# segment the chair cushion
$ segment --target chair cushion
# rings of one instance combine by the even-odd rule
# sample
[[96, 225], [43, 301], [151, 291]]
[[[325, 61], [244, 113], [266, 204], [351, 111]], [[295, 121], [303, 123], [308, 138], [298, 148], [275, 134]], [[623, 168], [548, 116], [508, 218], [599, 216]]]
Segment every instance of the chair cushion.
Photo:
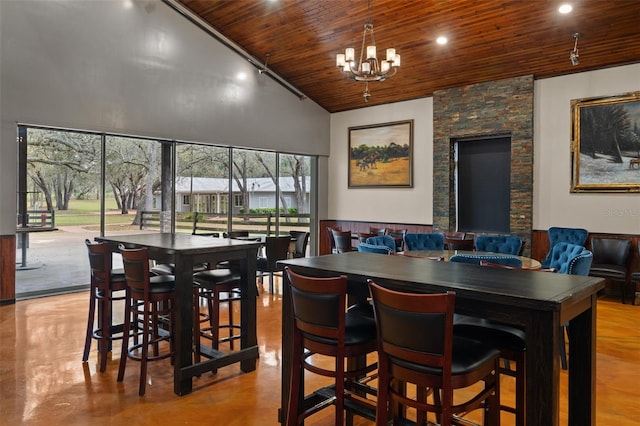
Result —
[[[452, 375], [457, 375], [466, 374], [476, 369], [485, 363], [500, 356], [499, 350], [477, 340], [459, 336], [454, 336], [453, 341]], [[393, 362], [400, 366], [420, 372], [438, 375], [443, 373], [441, 368], [414, 363], [392, 357]]]
[[[150, 279], [149, 292], [155, 294], [172, 292], [174, 288], [175, 284], [175, 277], [172, 275], [161, 275], [157, 276], [151, 276]], [[142, 293], [142, 289], [132, 288], [131, 290], [136, 293]]]
[[611, 278], [624, 279], [626, 276], [626, 268], [622, 266], [610, 264], [592, 264], [589, 275], [601, 277], [606, 278]]
[[195, 273], [193, 277], [194, 282], [205, 288], [218, 285], [227, 284], [241, 280], [241, 275], [238, 273], [230, 269], [214, 269], [210, 270], [207, 270]]
[[491, 346], [498, 348], [505, 348], [512, 351], [526, 351], [526, 333], [518, 328], [490, 321], [485, 319], [463, 315], [455, 315], [454, 326], [454, 334], [458, 336], [477, 339]]
[[[377, 340], [377, 333], [375, 320], [373, 318], [354, 311], [347, 311], [345, 318], [345, 345], [347, 346], [361, 344], [372, 341]], [[305, 337], [315, 341], [327, 344], [337, 344], [337, 340], [320, 337], [307, 333], [303, 333]]]

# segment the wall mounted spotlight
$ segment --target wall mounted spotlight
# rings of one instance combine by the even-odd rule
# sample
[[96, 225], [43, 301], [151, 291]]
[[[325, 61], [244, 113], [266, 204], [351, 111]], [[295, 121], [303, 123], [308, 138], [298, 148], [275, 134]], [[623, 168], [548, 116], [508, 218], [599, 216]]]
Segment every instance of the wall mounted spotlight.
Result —
[[268, 67], [267, 69], [269, 59], [271, 55], [271, 53], [269, 52], [265, 54], [266, 58], [263, 67], [258, 70], [258, 73], [261, 75], [268, 72]]
[[570, 59], [573, 66], [579, 65], [578, 41], [582, 36], [583, 35], [580, 33], [575, 33], [573, 36], [574, 40], [575, 40], [573, 49], [570, 53]]

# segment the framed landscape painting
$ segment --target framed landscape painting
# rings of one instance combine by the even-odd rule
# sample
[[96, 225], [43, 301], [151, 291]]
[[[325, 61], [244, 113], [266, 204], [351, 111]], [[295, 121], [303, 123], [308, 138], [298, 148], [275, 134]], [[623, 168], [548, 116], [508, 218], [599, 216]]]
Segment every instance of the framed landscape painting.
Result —
[[355, 127], [349, 127], [348, 188], [383, 187], [412, 187], [413, 120], [395, 122]]
[[572, 165], [571, 192], [640, 192], [640, 91], [621, 95], [605, 97], [571, 100], [572, 128]]

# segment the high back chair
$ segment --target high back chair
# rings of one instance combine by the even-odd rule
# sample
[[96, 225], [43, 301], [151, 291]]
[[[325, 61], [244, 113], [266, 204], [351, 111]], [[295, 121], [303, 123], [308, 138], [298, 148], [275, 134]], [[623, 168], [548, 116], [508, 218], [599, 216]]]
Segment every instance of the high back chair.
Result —
[[260, 275], [260, 283], [262, 286], [262, 278], [264, 274], [269, 274], [269, 292], [274, 293], [274, 274], [283, 270], [277, 264], [278, 261], [287, 259], [289, 247], [291, 239], [289, 235], [284, 236], [277, 236], [266, 237], [265, 244], [265, 256], [259, 256], [257, 259], [256, 269]]
[[[112, 270], [111, 252], [108, 243], [93, 243], [87, 239], [85, 241], [88, 251], [91, 274], [90, 279], [89, 307], [83, 356], [83, 363], [88, 360], [93, 339], [98, 339], [99, 371], [105, 372], [107, 364], [107, 355], [111, 348], [113, 339], [122, 339], [123, 322], [112, 324], [112, 303], [116, 301], [125, 299], [126, 283], [123, 270]], [[96, 308], [100, 317], [98, 321], [99, 326], [94, 328]]]
[[580, 256], [588, 255], [592, 258], [593, 256], [590, 251], [581, 245], [564, 242], [560, 242], [555, 244], [547, 257], [547, 264], [546, 268], [558, 273], [580, 275], [589, 275], [590, 264], [585, 268], [585, 261], [578, 261], [585, 258]]
[[351, 238], [352, 238], [350, 231], [341, 231], [333, 229], [332, 232], [335, 244], [336, 253], [341, 253], [353, 251], [352, 242]]
[[[117, 380], [123, 382], [127, 359], [130, 358], [141, 362], [140, 370], [139, 395], [144, 396], [146, 388], [147, 362], [164, 359], [173, 356], [173, 322], [172, 318], [175, 277], [171, 275], [150, 276], [148, 250], [144, 248], [136, 249], [126, 249], [121, 245], [120, 250], [123, 260], [125, 277], [127, 285], [125, 311], [124, 336]], [[168, 350], [160, 350], [160, 345], [164, 342], [169, 344]], [[168, 322], [169, 327], [161, 332], [161, 324]], [[129, 337], [133, 334], [134, 340], [133, 345], [129, 345]], [[135, 325], [135, 329], [132, 334], [131, 324]], [[140, 343], [140, 334], [143, 339]]]
[[481, 252], [493, 252], [514, 255], [519, 255], [522, 245], [522, 241], [521, 237], [500, 235], [481, 235], [476, 237], [475, 242], [475, 250]]
[[332, 253], [338, 253], [336, 247], [336, 245], [333, 231], [335, 230], [340, 231], [342, 230], [341, 227], [336, 227], [334, 228], [330, 227], [326, 227], [329, 237], [331, 252]]
[[459, 250], [472, 251], [474, 248], [474, 239], [457, 239], [445, 238], [445, 248], [448, 250]]
[[292, 254], [292, 258], [299, 258], [306, 257], [307, 248], [310, 236], [310, 232], [300, 231], [296, 231], [292, 230], [289, 231], [292, 238], [295, 238], [294, 250]]
[[588, 236], [588, 232], [586, 229], [578, 228], [554, 227], [550, 227], [548, 230], [549, 245], [550, 249], [545, 259], [541, 262], [542, 268], [550, 268], [551, 256], [554, 246], [559, 243], [563, 242], [583, 246], [585, 245]]
[[370, 227], [370, 228], [369, 232], [378, 236], [385, 235], [388, 229], [384, 228]]
[[386, 231], [386, 235], [387, 235], [391, 236], [394, 240], [396, 244], [396, 251], [401, 251], [406, 248], [404, 248], [404, 236], [407, 232], [407, 229], [391, 229], [387, 228]]
[[[331, 404], [316, 404], [305, 409], [303, 390], [304, 370], [335, 379], [335, 425], [343, 425], [344, 419], [345, 399], [351, 398], [350, 393], [344, 391], [353, 386], [353, 382], [376, 369], [376, 362], [351, 368], [350, 363], [345, 363], [345, 358], [364, 357], [376, 350], [376, 329], [374, 320], [370, 317], [346, 310], [346, 296], [347, 280], [345, 276], [329, 278], [318, 278], [305, 276], [295, 273], [287, 267], [285, 271], [290, 287], [290, 293], [293, 310], [293, 349], [289, 399], [288, 404], [287, 425], [300, 425], [304, 418], [326, 407]], [[314, 362], [317, 355], [334, 358], [331, 367], [323, 367], [327, 364]]]
[[591, 240], [591, 250], [593, 253], [593, 261], [589, 275], [604, 278], [608, 280], [620, 283], [621, 291], [621, 300], [624, 305], [626, 298], [626, 292], [629, 280], [628, 260], [631, 249], [631, 240], [599, 237], [593, 237]]
[[[435, 413], [438, 424], [446, 426], [451, 425], [454, 415], [467, 413], [477, 409], [483, 409], [485, 413], [485, 425], [499, 425], [499, 382], [497, 378], [499, 351], [476, 340], [454, 336], [453, 325], [455, 293], [437, 294], [424, 294], [404, 293], [386, 289], [369, 280], [369, 286], [373, 302], [378, 336], [378, 395], [376, 415], [376, 424], [380, 426], [387, 425], [390, 419], [394, 425], [402, 421], [403, 411], [398, 406], [411, 407], [417, 411], [417, 424], [424, 424], [428, 412]], [[454, 400], [454, 390], [469, 387], [479, 382], [484, 384], [472, 396]], [[411, 398], [406, 385], [415, 385], [417, 398]], [[426, 389], [433, 390], [433, 403], [427, 402]]]
[[433, 233], [408, 233], [404, 234], [404, 248], [409, 251], [416, 250], [444, 250], [444, 235], [441, 233], [435, 232]]

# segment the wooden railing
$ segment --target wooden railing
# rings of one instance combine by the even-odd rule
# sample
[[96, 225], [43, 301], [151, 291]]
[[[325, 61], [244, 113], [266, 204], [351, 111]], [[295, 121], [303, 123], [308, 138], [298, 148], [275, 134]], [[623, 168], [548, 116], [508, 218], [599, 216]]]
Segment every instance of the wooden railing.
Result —
[[31, 210], [26, 212], [26, 223], [22, 224], [21, 227], [38, 228], [44, 228], [51, 229], [55, 228], [55, 210]]
[[[205, 234], [209, 235], [217, 233], [221, 235], [230, 228], [234, 230], [248, 230], [250, 235], [274, 235], [276, 228], [276, 214], [242, 214], [233, 216], [230, 227], [226, 215], [208, 213], [194, 212], [192, 213], [176, 213], [176, 232], [187, 232], [195, 234]], [[303, 230], [308, 231], [310, 226], [310, 214], [281, 214], [279, 218], [280, 222], [280, 233], [285, 233], [291, 230]], [[160, 211], [142, 211], [140, 229], [148, 229], [159, 230], [161, 224]]]

